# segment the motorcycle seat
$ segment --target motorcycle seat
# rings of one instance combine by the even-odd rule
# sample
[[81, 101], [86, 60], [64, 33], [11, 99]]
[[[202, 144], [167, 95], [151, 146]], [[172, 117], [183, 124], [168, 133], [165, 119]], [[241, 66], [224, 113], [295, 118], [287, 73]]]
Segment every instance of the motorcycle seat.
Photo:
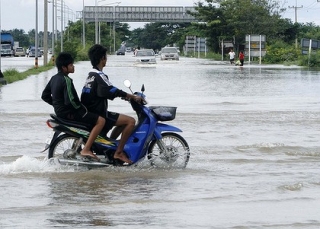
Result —
[[90, 131], [92, 128], [92, 126], [88, 124], [80, 122], [72, 121], [65, 119], [59, 117], [54, 114], [50, 114], [51, 118], [52, 118], [62, 124], [67, 125], [78, 128], [85, 129]]

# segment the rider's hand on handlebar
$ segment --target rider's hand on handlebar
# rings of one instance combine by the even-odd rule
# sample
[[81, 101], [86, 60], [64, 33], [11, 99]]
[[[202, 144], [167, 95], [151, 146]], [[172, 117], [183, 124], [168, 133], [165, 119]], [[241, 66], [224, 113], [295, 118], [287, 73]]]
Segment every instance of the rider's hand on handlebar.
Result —
[[134, 96], [134, 99], [132, 99], [136, 102], [140, 104], [146, 104], [146, 101], [140, 96]]
[[143, 99], [145, 98], [140, 97], [142, 96], [132, 95], [127, 95], [129, 96], [125, 99], [130, 99], [140, 104], [146, 104], [147, 102]]

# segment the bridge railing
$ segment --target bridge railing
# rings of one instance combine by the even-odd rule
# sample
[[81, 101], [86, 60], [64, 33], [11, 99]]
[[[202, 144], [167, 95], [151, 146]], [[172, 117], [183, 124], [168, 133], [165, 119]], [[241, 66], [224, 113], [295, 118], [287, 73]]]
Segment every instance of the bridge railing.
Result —
[[184, 7], [176, 6], [178, 7], [162, 6], [85, 6], [83, 11], [78, 12], [77, 16], [79, 20], [84, 17], [85, 22], [91, 22], [96, 20], [100, 21], [109, 22], [195, 22], [198, 20], [187, 12], [195, 12], [195, 7]]

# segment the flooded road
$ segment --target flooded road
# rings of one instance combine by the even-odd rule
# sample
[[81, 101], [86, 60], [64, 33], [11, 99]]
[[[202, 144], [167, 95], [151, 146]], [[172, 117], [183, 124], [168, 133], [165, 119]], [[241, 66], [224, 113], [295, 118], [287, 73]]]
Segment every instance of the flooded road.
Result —
[[[54, 110], [40, 99], [42, 90], [56, 69], [1, 87], [0, 98], [0, 153], [0, 228], [7, 228], [128, 228], [246, 228], [319, 228], [320, 180], [319, 170], [320, 156], [319, 144], [320, 126], [320, 72], [291, 67], [246, 65], [242, 68], [229, 65], [225, 62], [186, 58], [182, 58], [178, 61], [159, 61], [155, 67], [133, 65], [134, 57], [128, 56], [109, 56], [105, 71], [115, 86], [128, 91], [122, 84], [125, 79], [131, 80], [133, 91], [138, 91], [143, 83], [146, 89], [145, 93], [150, 106], [159, 105], [178, 106], [176, 119], [168, 123], [183, 129], [182, 135], [189, 143], [191, 155], [187, 168], [183, 170], [163, 170], [150, 167], [147, 161], [136, 167], [89, 170], [49, 163], [45, 153], [40, 153], [51, 130], [44, 124]], [[80, 92], [90, 67], [90, 62], [77, 62], [75, 66], [75, 73], [70, 75], [74, 80], [77, 91]], [[119, 98], [109, 103], [111, 110], [135, 116], [128, 103]]]
[[[29, 57], [25, 56], [23, 57], [1, 57], [1, 68], [0, 68], [3, 73], [7, 70], [11, 69], [15, 69], [20, 72], [25, 71], [29, 69], [34, 67], [36, 62], [34, 57]], [[38, 57], [38, 66], [43, 66], [44, 64], [44, 56], [40, 57]], [[47, 58], [47, 62], [49, 62], [51, 57], [51, 55], [48, 55]]]

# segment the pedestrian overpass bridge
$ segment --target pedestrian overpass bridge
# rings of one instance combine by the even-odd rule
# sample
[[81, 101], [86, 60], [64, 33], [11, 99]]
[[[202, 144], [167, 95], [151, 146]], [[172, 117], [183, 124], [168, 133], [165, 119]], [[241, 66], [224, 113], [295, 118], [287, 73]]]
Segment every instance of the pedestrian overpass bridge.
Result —
[[84, 19], [85, 22], [136, 22], [157, 22], [174, 23], [197, 22], [198, 20], [187, 12], [196, 12], [195, 7], [173, 6], [84, 6], [83, 11], [77, 12], [77, 19]]

